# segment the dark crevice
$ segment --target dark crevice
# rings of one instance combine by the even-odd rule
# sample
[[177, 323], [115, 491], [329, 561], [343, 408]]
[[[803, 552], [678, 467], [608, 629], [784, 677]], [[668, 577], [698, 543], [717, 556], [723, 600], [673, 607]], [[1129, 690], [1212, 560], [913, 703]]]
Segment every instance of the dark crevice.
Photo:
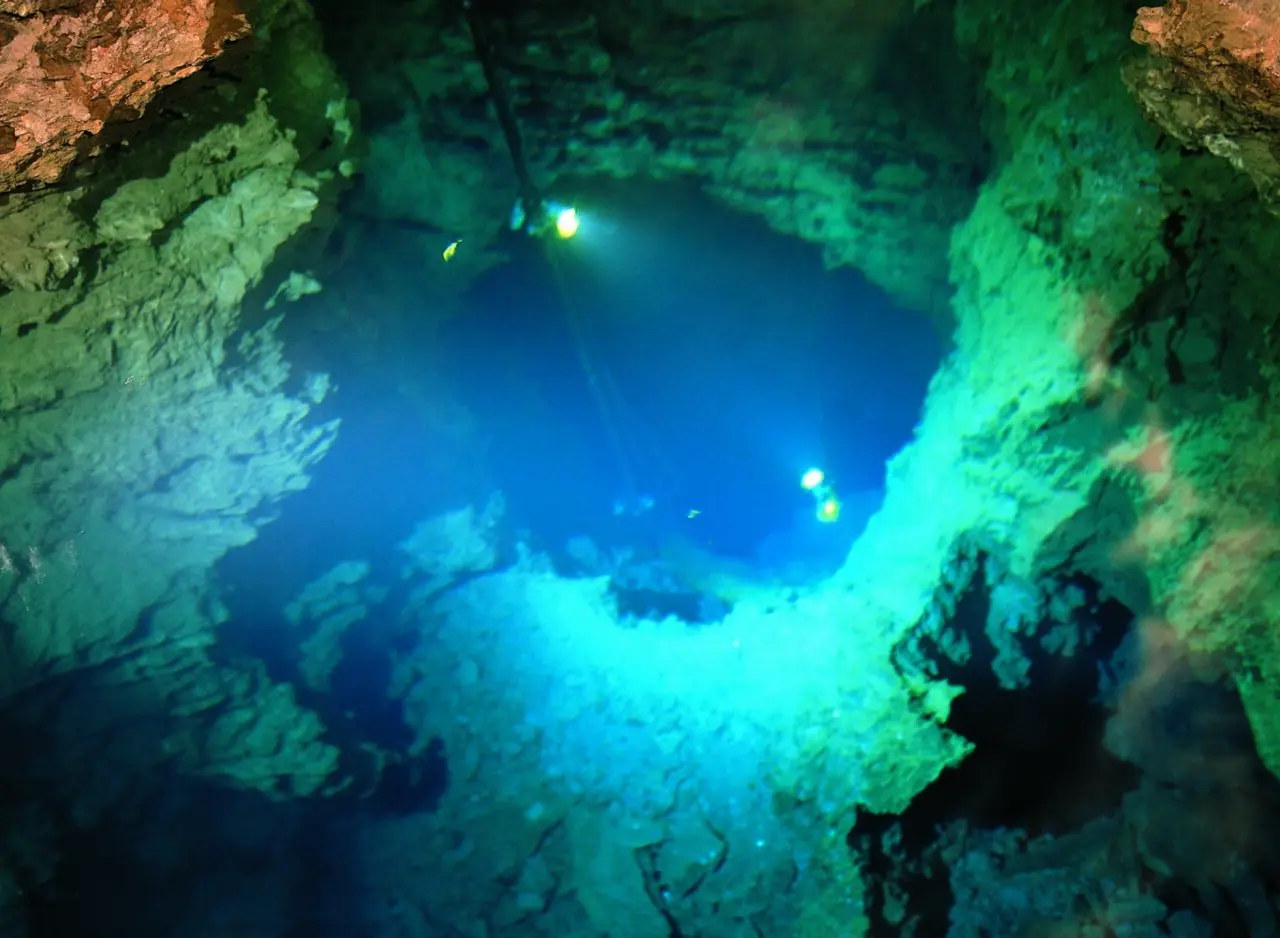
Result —
[[[988, 934], [1024, 934], [1046, 921], [1036, 909], [1057, 908], [1080, 927], [1104, 927], [1100, 934], [1123, 934], [1124, 922], [1108, 918], [1110, 903], [1156, 902], [1157, 919], [1180, 914], [1226, 938], [1277, 934], [1275, 903], [1280, 891], [1280, 852], [1269, 833], [1280, 823], [1280, 783], [1260, 764], [1240, 698], [1228, 681], [1205, 679], [1189, 657], [1114, 601], [1100, 602], [1087, 581], [1074, 583], [1085, 590], [1093, 639], [1071, 658], [1045, 654], [1033, 634], [1020, 644], [1032, 667], [1027, 689], [1010, 691], [997, 686], [991, 667], [995, 653], [986, 631], [991, 602], [981, 569], [944, 628], [916, 640], [926, 669], [967, 689], [953, 704], [946, 726], [976, 744], [975, 752], [924, 790], [900, 817], [860, 814], [849, 839], [868, 856], [872, 934], [897, 935], [905, 922], [918, 934], [946, 934], [949, 929], [981, 927]], [[967, 640], [969, 655], [955, 653], [960, 635]]]
[[1037, 641], [1052, 623], [1041, 623], [1039, 633], [1018, 640], [1021, 652], [1031, 663], [1028, 687], [1015, 689], [1000, 688], [993, 667], [997, 651], [985, 628], [991, 609], [984, 564], [978, 574], [958, 605], [951, 624], [968, 638], [972, 654], [962, 666], [939, 653], [932, 657], [941, 679], [964, 687], [966, 692], [953, 703], [946, 727], [975, 744], [976, 752], [919, 796], [912, 809], [937, 816], [953, 813], [947, 820], [963, 819], [979, 827], [1017, 827], [1034, 836], [1071, 830], [1089, 819], [1115, 809], [1123, 792], [1137, 784], [1137, 771], [1113, 756], [1101, 746], [1108, 711], [1098, 699], [1098, 662], [1112, 655], [1133, 622], [1131, 613], [1114, 600], [1097, 606], [1092, 618], [1097, 635], [1088, 648], [1069, 658], [1045, 652]]
[[632, 622], [638, 619], [659, 620], [669, 617], [674, 617], [689, 625], [708, 625], [720, 621], [731, 611], [731, 607], [721, 599], [698, 592], [690, 588], [659, 589], [655, 588], [633, 587], [611, 583], [610, 592], [615, 598], [620, 622]]
[[[942, 829], [961, 821], [970, 829], [1019, 829], [1033, 837], [1045, 834], [1061, 835], [1117, 810], [1125, 793], [1137, 786], [1141, 771], [1111, 754], [1102, 746], [1108, 711], [1098, 699], [1098, 661], [1112, 654], [1129, 629], [1133, 616], [1117, 602], [1093, 604], [1091, 644], [1070, 658], [1044, 652], [1038, 640], [1051, 623], [1042, 623], [1038, 632], [1018, 641], [1023, 655], [1031, 662], [1029, 686], [1012, 690], [999, 686], [993, 666], [997, 651], [985, 630], [991, 606], [985, 563], [981, 565], [945, 628], [962, 634], [971, 650], [963, 664], [951, 660], [933, 636], [919, 642], [938, 678], [966, 688], [953, 703], [945, 726], [975, 744], [975, 749], [960, 765], [946, 770], [897, 817], [860, 812], [850, 840], [867, 852], [871, 880], [905, 890], [908, 916], [917, 919], [917, 934], [945, 934], [953, 898], [946, 870], [938, 870], [929, 858]], [[876, 935], [898, 935], [898, 925], [885, 918], [883, 890], [872, 890], [869, 912]]]

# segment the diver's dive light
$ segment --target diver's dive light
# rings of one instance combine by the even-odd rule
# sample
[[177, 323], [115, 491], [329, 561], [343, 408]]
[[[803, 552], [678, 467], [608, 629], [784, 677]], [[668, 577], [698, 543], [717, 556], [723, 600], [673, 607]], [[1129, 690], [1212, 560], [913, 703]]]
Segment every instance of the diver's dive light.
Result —
[[832, 523], [838, 520], [841, 512], [842, 504], [833, 487], [826, 479], [825, 474], [821, 469], [811, 468], [804, 473], [801, 478], [801, 487], [813, 495], [816, 503], [816, 509], [815, 516], [818, 521], [824, 523]]
[[[511, 213], [510, 226], [512, 230], [526, 229], [530, 235], [540, 236], [552, 226], [562, 240], [572, 238], [578, 231], [580, 220], [575, 209], [541, 199], [527, 163], [504, 76], [498, 68], [495, 43], [483, 12], [473, 0], [462, 0], [462, 10], [471, 34], [473, 47], [482, 69], [488, 91], [497, 115], [519, 185], [520, 195]], [[446, 248], [446, 262], [453, 256]]]
[[801, 485], [804, 490], [812, 492], [824, 483], [825, 479], [825, 475], [822, 470], [815, 468], [811, 468], [804, 473], [801, 478]]
[[567, 240], [575, 236], [579, 230], [582, 221], [575, 207], [544, 199], [533, 209], [527, 211], [525, 199], [519, 199], [513, 207], [510, 220], [511, 230], [524, 230], [533, 237], [540, 237], [553, 229], [561, 239]]
[[578, 232], [580, 221], [576, 209], [572, 207], [566, 207], [559, 210], [555, 217], [555, 227], [558, 235], [563, 239], [571, 238]]

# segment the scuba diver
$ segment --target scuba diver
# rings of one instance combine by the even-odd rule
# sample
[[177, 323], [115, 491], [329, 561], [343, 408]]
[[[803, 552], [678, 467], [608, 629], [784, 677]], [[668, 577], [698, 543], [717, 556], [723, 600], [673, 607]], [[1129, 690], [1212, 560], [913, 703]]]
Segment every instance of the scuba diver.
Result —
[[522, 230], [538, 238], [554, 229], [563, 239], [571, 237], [577, 232], [578, 220], [575, 209], [545, 199], [539, 191], [528, 168], [521, 138], [504, 82], [495, 62], [495, 47], [485, 19], [478, 10], [476, 0], [462, 0], [462, 9], [508, 149], [519, 185], [519, 194], [510, 216], [510, 228], [514, 231]]
[[[575, 207], [545, 197], [533, 180], [505, 81], [496, 61], [497, 48], [479, 0], [462, 0], [461, 7], [498, 118], [518, 185], [518, 194], [509, 216], [509, 228], [539, 239], [553, 233], [562, 241], [576, 236], [581, 222]], [[566, 316], [579, 361], [615, 459], [620, 479], [620, 495], [612, 501], [612, 517], [625, 522], [650, 515], [657, 501], [635, 482], [633, 468], [637, 416], [630, 410], [608, 372], [592, 353], [583, 317], [574, 310], [556, 252], [548, 250], [548, 258], [560, 286]], [[456, 241], [445, 249], [445, 261], [449, 260], [458, 245]], [[647, 454], [651, 462], [656, 458], [651, 439]], [[621, 425], [631, 428], [626, 441], [622, 439]]]

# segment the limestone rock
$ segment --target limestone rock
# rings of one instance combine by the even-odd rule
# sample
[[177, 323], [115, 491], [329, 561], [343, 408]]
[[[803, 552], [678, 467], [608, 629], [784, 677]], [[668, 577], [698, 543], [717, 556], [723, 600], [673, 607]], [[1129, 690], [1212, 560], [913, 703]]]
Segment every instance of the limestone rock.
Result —
[[139, 0], [100, 0], [80, 6], [44, 0], [11, 0], [0, 5], [0, 193], [27, 182], [50, 183], [78, 156], [81, 138], [99, 132], [108, 123], [138, 116], [159, 89], [190, 74], [219, 53], [225, 44], [247, 32], [247, 22], [229, 0], [197, 0], [176, 5]]
[[1133, 39], [1151, 51], [1153, 57], [1129, 65], [1125, 79], [1154, 122], [1186, 146], [1210, 151], [1250, 177], [1272, 212], [1280, 212], [1280, 95], [1280, 5], [1270, 0], [1172, 0], [1163, 7], [1140, 9], [1133, 31]]
[[[929, 11], [913, 17], [908, 3], [814, 4], [801, 16], [781, 15], [769, 1], [735, 0], [710, 7], [617, 8], [593, 12], [527, 8], [502, 23], [501, 68], [536, 184], [547, 189], [597, 176], [694, 181], [737, 210], [762, 216], [776, 229], [820, 245], [828, 267], [854, 266], [906, 307], [945, 316], [948, 296], [946, 250], [950, 229], [967, 211], [982, 164], [981, 141], [954, 117], [973, 75], [948, 69], [943, 56], [920, 52], [922, 33], [954, 55], [950, 21]], [[404, 26], [353, 13], [333, 54], [352, 57], [353, 89], [371, 111], [397, 115], [374, 132], [358, 210], [370, 218], [465, 239], [470, 276], [497, 261], [486, 257], [516, 198], [517, 186], [500, 129], [486, 105], [486, 87], [463, 20], [452, 16], [424, 47], [411, 50]], [[386, 60], [371, 64], [361, 49], [388, 49]], [[924, 74], [937, 74], [933, 87], [923, 91]], [[452, 266], [440, 289], [451, 287], [457, 265]]]
[[[215, 666], [206, 654], [222, 617], [208, 600], [208, 570], [225, 551], [254, 538], [267, 504], [307, 484], [307, 468], [327, 450], [336, 428], [308, 421], [309, 410], [323, 395], [324, 381], [311, 381], [299, 397], [282, 392], [289, 374], [271, 320], [238, 333], [244, 294], [261, 281], [278, 248], [308, 222], [319, 201], [320, 181], [298, 170], [300, 155], [261, 98], [237, 123], [219, 125], [177, 155], [164, 174], [120, 185], [84, 223], [80, 188], [17, 197], [19, 216], [40, 219], [30, 230], [61, 233], [96, 250], [93, 270], [45, 268], [0, 297], [0, 473], [0, 614], [9, 626], [0, 640], [0, 700], [29, 702], [16, 721], [42, 728], [63, 762], [54, 782], [86, 823], [130, 798], [160, 760], [175, 760], [186, 773], [283, 797], [324, 791], [338, 760], [317, 717], [299, 706], [291, 691], [251, 669]], [[71, 695], [41, 694], [54, 679], [76, 670], [94, 674]]]

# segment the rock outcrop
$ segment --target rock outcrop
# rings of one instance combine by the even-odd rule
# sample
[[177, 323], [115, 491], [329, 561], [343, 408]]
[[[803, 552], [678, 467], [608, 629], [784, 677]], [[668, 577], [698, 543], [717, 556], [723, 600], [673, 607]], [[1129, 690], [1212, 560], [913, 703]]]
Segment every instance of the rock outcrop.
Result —
[[[18, 188], [0, 199], [0, 676], [4, 735], [13, 751], [0, 769], [0, 787], [11, 793], [0, 851], [0, 932], [20, 934], [22, 904], [42, 897], [60, 858], [58, 831], [142, 810], [169, 771], [281, 800], [340, 788], [337, 751], [316, 714], [300, 705], [294, 687], [273, 680], [259, 661], [216, 662], [210, 651], [227, 613], [210, 590], [210, 566], [227, 551], [254, 538], [277, 500], [307, 485], [309, 469], [332, 445], [337, 424], [312, 413], [329, 391], [325, 375], [292, 376], [265, 301], [291, 271], [272, 269], [279, 251], [333, 199], [341, 185], [302, 118], [329, 129], [329, 158], [350, 138], [343, 87], [323, 64], [308, 7], [291, 2], [258, 8], [259, 44], [281, 51], [264, 29], [272, 20], [291, 23], [292, 69], [306, 71], [311, 97], [297, 93], [275, 113], [273, 86], [262, 69], [204, 99], [209, 84], [177, 83], [249, 28], [245, 17], [226, 4], [105, 3], [0, 5], [0, 190]], [[146, 146], [116, 134], [100, 159], [79, 162], [126, 117]], [[163, 120], [141, 113], [159, 92]], [[264, 293], [245, 319], [246, 298], [256, 289]]]
[[[802, 13], [784, 12], [768, 2], [744, 2], [710, 16], [676, 5], [585, 12], [570, 4], [491, 18], [496, 62], [520, 126], [535, 182], [549, 187], [598, 175], [620, 178], [643, 176], [697, 183], [737, 209], [764, 217], [778, 230], [822, 246], [827, 265], [856, 267], [906, 307], [946, 318], [950, 292], [945, 255], [950, 228], [965, 215], [987, 162], [982, 140], [964, 117], [977, 76], [955, 56], [950, 20], [942, 10], [913, 14], [905, 2], [877, 3], [866, 8], [824, 3]], [[369, 116], [370, 148], [360, 200], [362, 215], [388, 224], [399, 222], [465, 239], [471, 248], [460, 262], [470, 274], [498, 261], [485, 256], [517, 196], [516, 181], [498, 124], [486, 106], [488, 92], [464, 18], [443, 7], [423, 4], [395, 23], [338, 9], [324, 13], [337, 36], [332, 52], [349, 72]], [[365, 52], [371, 47], [384, 51], [375, 62]]]
[[1125, 74], [1127, 82], [1152, 119], [1187, 148], [1209, 150], [1252, 179], [1265, 206], [1280, 214], [1280, 94], [1280, 6], [1270, 0], [1171, 0], [1166, 6], [1140, 9], [1132, 36], [1154, 54], [1131, 65]]
[[81, 3], [58, 0], [6, 0], [0, 4], [0, 193], [27, 183], [46, 184], [55, 181], [75, 158], [94, 149], [93, 137], [108, 124], [137, 118], [160, 89], [189, 75], [219, 54], [227, 43], [248, 33], [248, 21], [231, 0], [198, 0], [176, 4], [137, 0], [93, 0]]

